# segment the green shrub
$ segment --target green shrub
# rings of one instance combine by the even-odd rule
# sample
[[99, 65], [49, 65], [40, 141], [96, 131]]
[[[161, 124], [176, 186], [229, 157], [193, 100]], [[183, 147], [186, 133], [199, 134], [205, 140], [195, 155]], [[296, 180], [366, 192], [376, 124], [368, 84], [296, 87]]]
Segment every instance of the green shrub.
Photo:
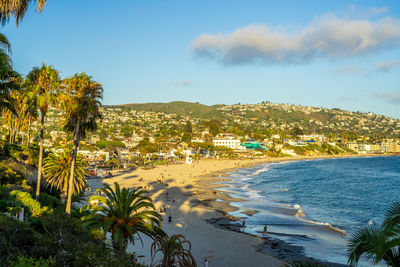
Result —
[[89, 230], [90, 234], [90, 237], [94, 240], [104, 240], [105, 238], [105, 236], [103, 232], [100, 228], [93, 228], [95, 229], [91, 229]]
[[16, 260], [17, 256], [22, 255], [30, 255], [31, 248], [35, 248], [37, 244], [37, 239], [35, 233], [27, 224], [6, 216], [4, 215], [0, 215], [0, 266], [7, 266], [10, 261]]
[[33, 144], [28, 147], [24, 147], [23, 152], [24, 156], [26, 156], [26, 162], [32, 166], [36, 167], [38, 166], [39, 156], [39, 147], [37, 144]]
[[46, 193], [40, 193], [39, 197], [39, 201], [42, 206], [47, 206], [54, 209], [54, 208], [63, 207], [63, 204], [61, 200], [54, 196], [50, 195]]
[[7, 210], [8, 206], [8, 202], [4, 200], [0, 199], [0, 212], [7, 212], [8, 208]]
[[30, 225], [0, 214], [0, 266], [136, 266], [133, 262], [135, 256], [126, 254], [116, 257], [109, 246], [106, 243], [96, 232], [81, 226], [80, 220], [68, 215], [61, 208], [53, 210], [53, 213], [45, 213], [43, 216], [32, 219]]
[[3, 185], [0, 184], [0, 199], [7, 199], [9, 195], [7, 186]]
[[39, 202], [32, 198], [30, 194], [29, 193], [18, 190], [14, 190], [10, 192], [11, 197], [12, 196], [24, 206], [29, 209], [29, 211], [32, 215], [32, 217], [37, 217], [41, 216], [45, 213], [52, 212], [49, 208], [45, 206], [42, 208]]
[[55, 262], [55, 261], [50, 258], [48, 259], [44, 259], [40, 257], [38, 260], [31, 258], [27, 258], [24, 256], [18, 256], [15, 262], [12, 262], [8, 265], [11, 267], [46, 267], [53, 266]]
[[3, 160], [5, 161], [0, 161], [0, 184], [4, 185], [9, 184], [21, 184], [28, 172], [19, 164], [12, 160]]

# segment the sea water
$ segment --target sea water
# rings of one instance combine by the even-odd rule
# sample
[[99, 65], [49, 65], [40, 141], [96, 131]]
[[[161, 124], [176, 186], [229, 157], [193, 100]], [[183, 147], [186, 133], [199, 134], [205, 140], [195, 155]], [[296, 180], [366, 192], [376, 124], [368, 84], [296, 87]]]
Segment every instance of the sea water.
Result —
[[[248, 201], [231, 203], [239, 209], [231, 214], [246, 219], [246, 231], [255, 234], [261, 234], [264, 225], [268, 225], [268, 232], [271, 237], [281, 239], [291, 244], [305, 247], [305, 255], [321, 260], [345, 264], [347, 260], [347, 240], [356, 229], [369, 225], [379, 225], [383, 220], [385, 212], [393, 202], [400, 201], [400, 156], [391, 157], [361, 157], [296, 161], [263, 164], [250, 168], [240, 169], [230, 175], [231, 181], [225, 183], [230, 186], [223, 189], [234, 196], [243, 198]], [[257, 209], [258, 213], [252, 216], [245, 216], [243, 212]]]

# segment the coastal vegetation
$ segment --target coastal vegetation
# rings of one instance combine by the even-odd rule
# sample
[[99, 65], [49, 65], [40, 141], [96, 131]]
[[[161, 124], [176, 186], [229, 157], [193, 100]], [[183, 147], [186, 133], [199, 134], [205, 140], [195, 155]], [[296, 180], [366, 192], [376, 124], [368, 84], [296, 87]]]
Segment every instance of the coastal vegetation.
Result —
[[91, 203], [97, 200], [97, 203], [87, 205], [81, 208], [81, 211], [89, 210], [90, 214], [82, 217], [83, 224], [99, 229], [103, 229], [105, 236], [107, 232], [111, 232], [111, 237], [114, 250], [117, 255], [124, 255], [129, 242], [134, 243], [134, 235], [142, 233], [153, 238], [158, 233], [162, 233], [161, 226], [162, 219], [161, 215], [157, 213], [148, 192], [141, 187], [132, 189], [120, 188], [119, 183], [114, 184], [115, 190], [108, 185], [104, 185], [99, 191], [105, 194], [105, 197], [100, 195], [92, 195], [87, 202]]
[[155, 236], [153, 244], [151, 246], [151, 253], [153, 263], [155, 257], [158, 253], [162, 253], [162, 257], [158, 263], [154, 263], [154, 266], [174, 266], [175, 263], [179, 263], [184, 266], [191, 267], [196, 266], [196, 262], [191, 252], [191, 245], [190, 241], [186, 240], [184, 236], [180, 234], [169, 236], [164, 234]]
[[56, 106], [57, 101], [55, 100], [57, 99], [56, 95], [60, 85], [60, 78], [57, 70], [54, 69], [50, 66], [43, 64], [41, 68], [36, 67], [27, 75], [26, 82], [27, 85], [30, 89], [30, 93], [35, 97], [34, 102], [36, 103], [41, 115], [40, 116], [40, 147], [38, 169], [37, 184], [36, 195], [36, 199], [38, 199], [40, 192], [40, 188], [42, 172], [43, 158], [43, 154], [44, 130], [45, 126], [44, 124], [46, 115], [49, 110], [50, 105]]
[[[98, 227], [89, 227], [89, 218], [94, 219], [98, 214], [92, 209], [93, 213], [86, 211], [80, 212], [71, 202], [77, 202], [86, 187], [87, 163], [78, 152], [81, 137], [85, 137], [88, 131], [96, 130], [97, 122], [101, 118], [100, 101], [103, 91], [102, 86], [85, 73], [62, 79], [56, 69], [46, 64], [35, 68], [24, 78], [13, 70], [9, 55], [10, 44], [4, 35], [0, 35], [1, 48], [0, 53], [0, 107], [2, 114], [2, 121], [7, 127], [0, 145], [0, 266], [141, 266], [135, 260], [135, 255], [126, 251], [127, 240], [134, 240], [133, 236], [140, 232], [153, 237], [164, 233], [161, 229], [161, 217], [155, 210], [148, 192], [141, 189], [120, 189], [118, 184], [114, 192], [109, 186], [103, 189], [115, 203], [106, 198], [102, 199], [110, 216], [107, 230], [112, 230], [112, 246]], [[63, 116], [59, 123], [66, 135], [62, 146], [51, 152], [45, 146], [52, 128], [45, 123], [52, 108], [61, 109]], [[17, 16], [17, 23], [22, 17], [30, 1], [17, 1], [21, 6], [8, 10], [3, 0], [2, 22], [7, 21], [10, 14]], [[40, 119], [38, 131], [32, 131], [32, 126]], [[125, 223], [121, 223], [125, 215], [130, 219]], [[66, 205], [62, 200], [68, 196]], [[39, 6], [47, 1], [38, 1]], [[112, 198], [115, 193], [120, 199]], [[121, 215], [115, 222], [115, 216]]]
[[362, 228], [353, 233], [348, 244], [348, 250], [349, 258], [348, 263], [355, 266], [363, 255], [371, 264], [376, 264], [384, 262], [389, 266], [400, 266], [400, 202], [396, 202], [390, 206], [385, 215], [383, 223], [378, 227], [370, 226]]
[[64, 89], [61, 95], [62, 106], [65, 112], [65, 116], [64, 129], [68, 132], [73, 133], [73, 146], [71, 168], [68, 189], [66, 212], [70, 214], [71, 208], [71, 201], [73, 193], [74, 179], [74, 171], [81, 137], [85, 137], [88, 131], [93, 131], [97, 129], [97, 120], [103, 118], [99, 109], [101, 104], [100, 101], [103, 95], [103, 89], [101, 84], [92, 80], [92, 78], [84, 73], [80, 74], [76, 74], [72, 77], [68, 78], [63, 81]]
[[[63, 199], [67, 196], [69, 181], [71, 174], [72, 157], [72, 153], [71, 149], [66, 148], [61, 152], [55, 153], [51, 153], [45, 158], [44, 163], [44, 175], [48, 186], [52, 187], [54, 191], [55, 190], [61, 191], [61, 198]], [[73, 194], [80, 194], [87, 187], [86, 178], [88, 174], [87, 169], [87, 162], [83, 160], [82, 156], [78, 154], [75, 164], [73, 180]]]

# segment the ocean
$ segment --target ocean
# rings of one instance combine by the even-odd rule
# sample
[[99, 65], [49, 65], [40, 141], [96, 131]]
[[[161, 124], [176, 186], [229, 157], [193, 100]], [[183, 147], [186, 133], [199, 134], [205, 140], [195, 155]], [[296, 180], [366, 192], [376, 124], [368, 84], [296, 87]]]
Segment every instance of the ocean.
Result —
[[[240, 209], [230, 214], [246, 220], [246, 232], [261, 235], [264, 225], [268, 226], [269, 236], [285, 241], [291, 244], [304, 247], [304, 253], [308, 256], [324, 261], [346, 264], [347, 260], [346, 250], [348, 237], [357, 229], [364, 226], [382, 223], [385, 212], [392, 202], [400, 201], [400, 157], [355, 157], [353, 158], [321, 159], [262, 164], [251, 168], [244, 168], [230, 174], [230, 181], [223, 181], [228, 187], [221, 189], [236, 197], [246, 199], [247, 201], [230, 203]], [[247, 216], [243, 212], [255, 210], [259, 212], [251, 216]], [[360, 266], [369, 266], [364, 261]]]

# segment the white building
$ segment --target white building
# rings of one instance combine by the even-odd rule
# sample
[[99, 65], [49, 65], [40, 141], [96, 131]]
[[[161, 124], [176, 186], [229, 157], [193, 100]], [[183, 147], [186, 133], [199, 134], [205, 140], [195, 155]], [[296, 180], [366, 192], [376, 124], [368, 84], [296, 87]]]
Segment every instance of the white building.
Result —
[[222, 136], [217, 136], [217, 137], [213, 139], [213, 142], [214, 146], [224, 146], [235, 150], [237, 149], [241, 149], [240, 144], [240, 139], [238, 139], [234, 136], [230, 135], [220, 135]]

